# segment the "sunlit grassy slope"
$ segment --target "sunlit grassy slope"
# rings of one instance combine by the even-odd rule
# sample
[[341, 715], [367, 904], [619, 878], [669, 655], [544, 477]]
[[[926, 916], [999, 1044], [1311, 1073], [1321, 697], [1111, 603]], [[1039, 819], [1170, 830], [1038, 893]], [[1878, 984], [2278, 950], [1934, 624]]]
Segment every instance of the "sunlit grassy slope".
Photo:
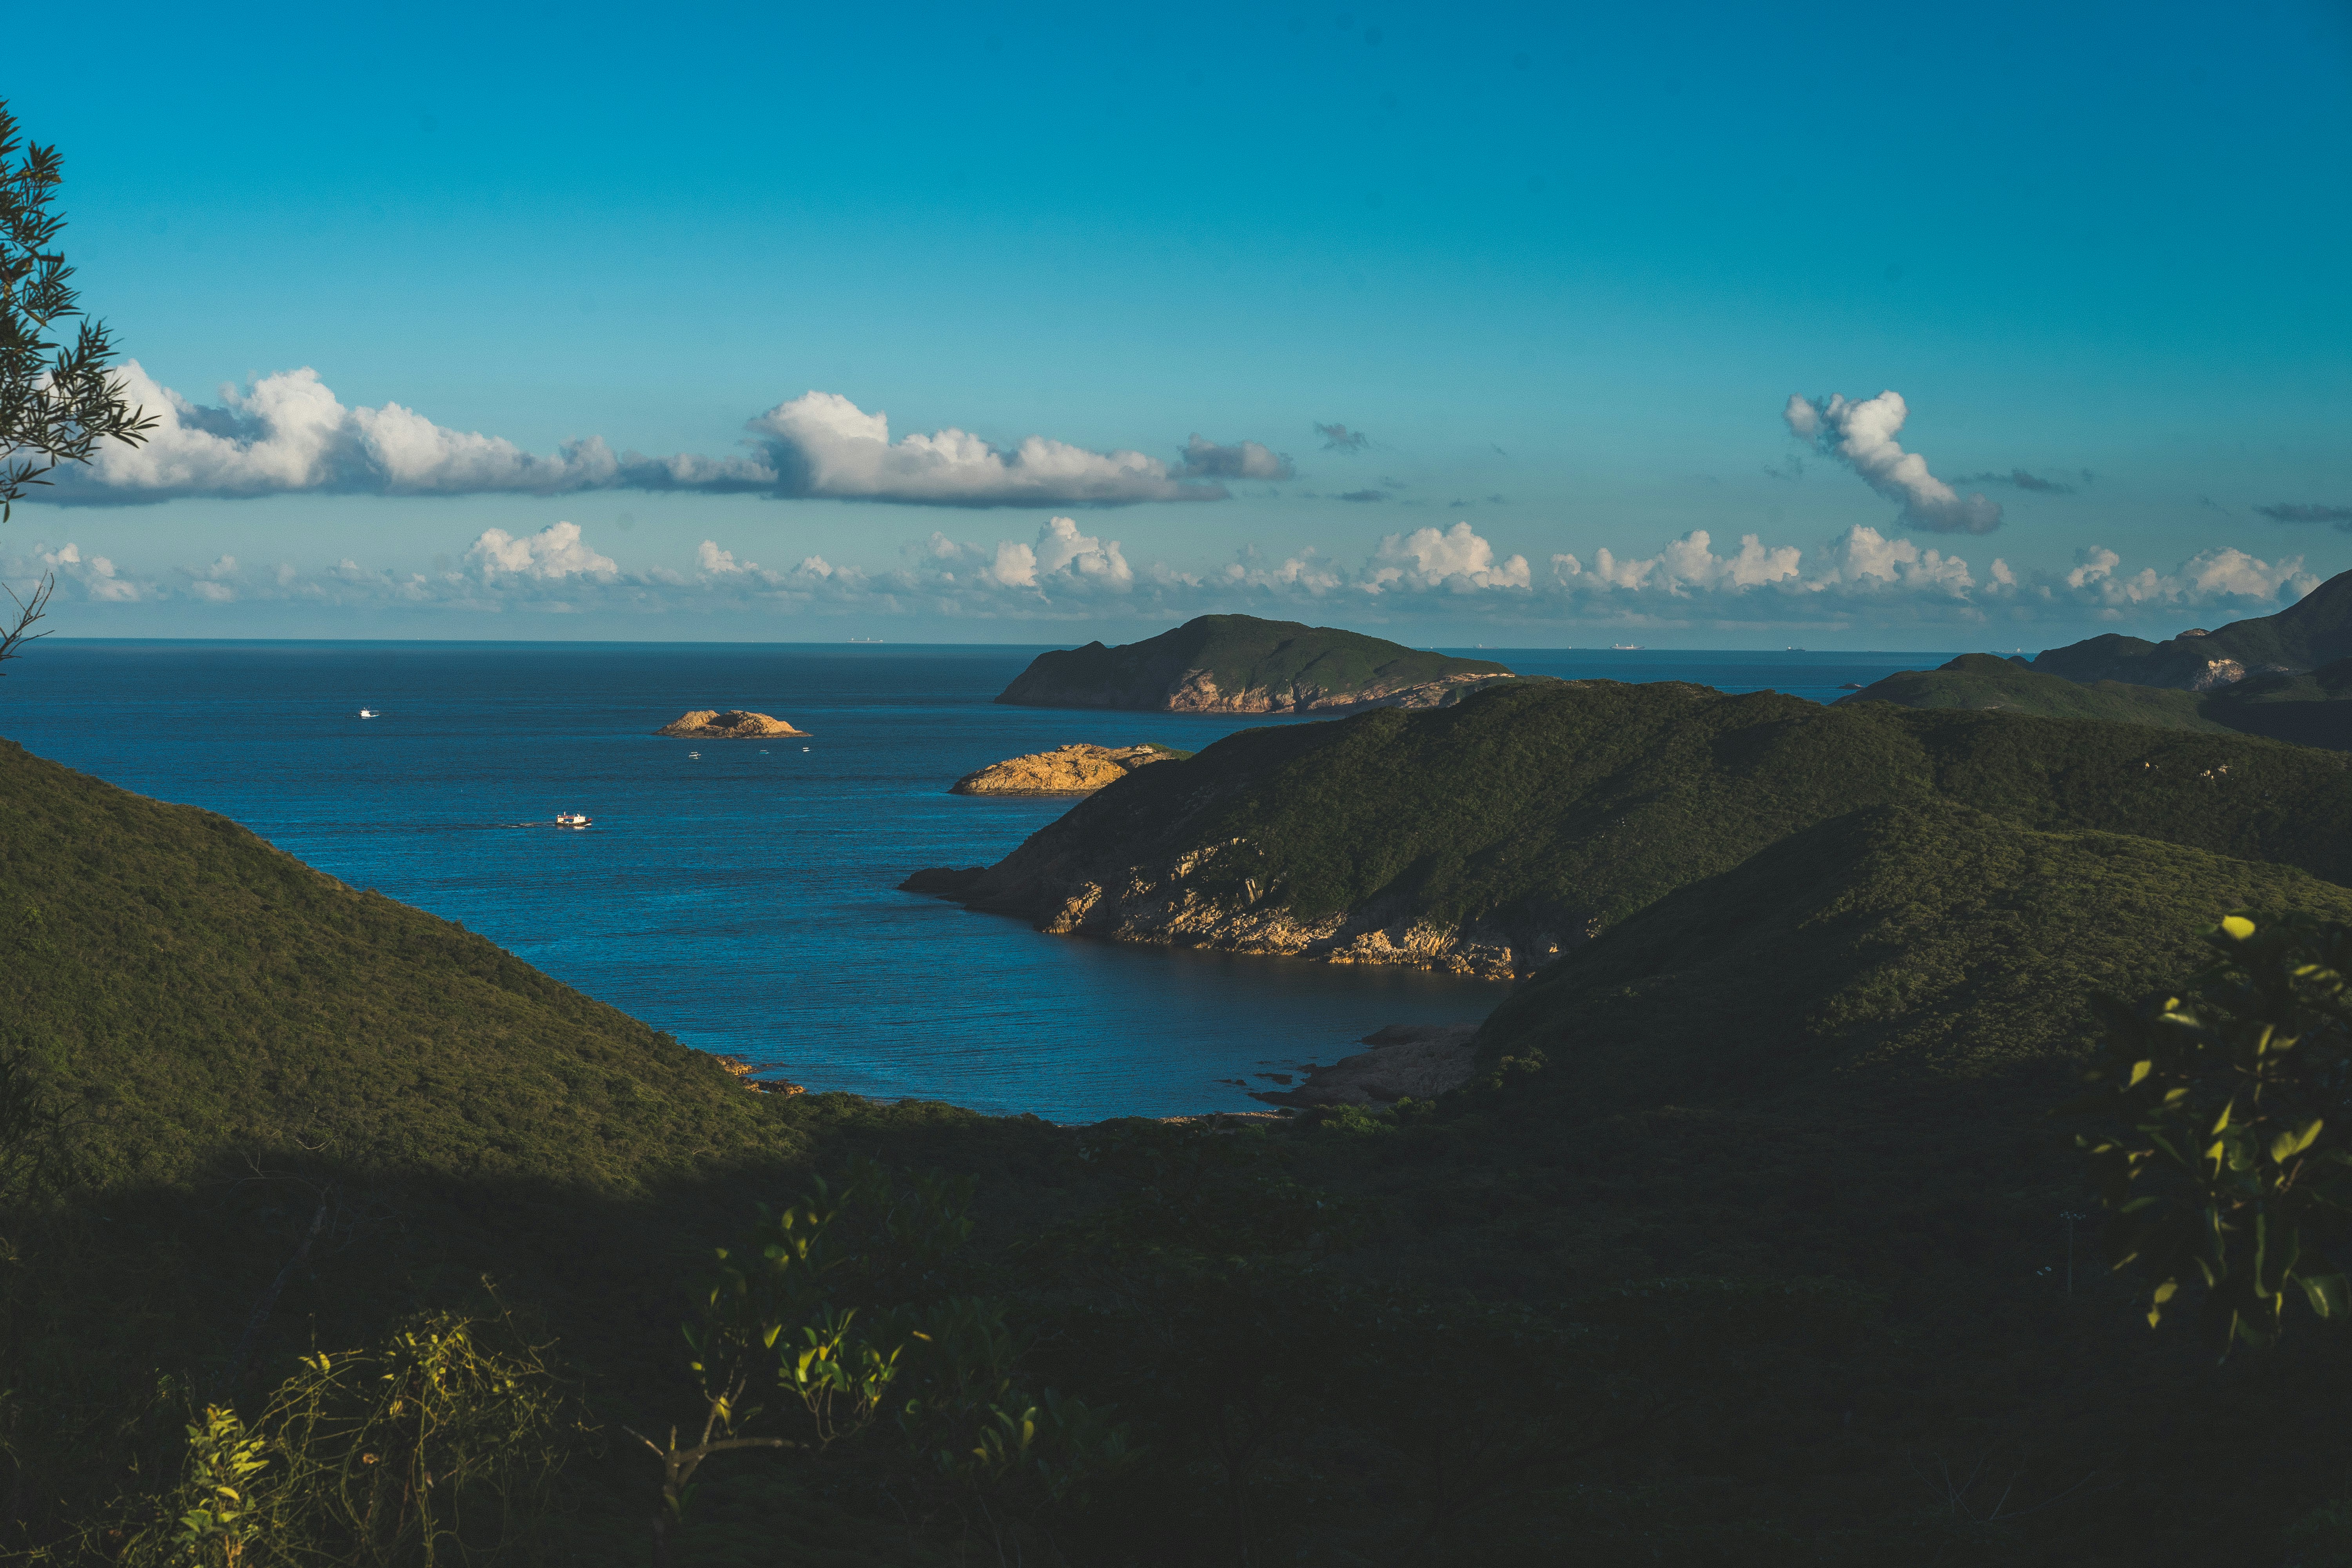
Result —
[[176, 1180], [228, 1149], [309, 1149], [338, 1163], [625, 1186], [765, 1146], [774, 1136], [757, 1102], [709, 1058], [550, 978], [463, 928], [318, 873], [223, 816], [138, 796], [0, 742], [0, 1050], [25, 1047], [64, 1109], [78, 1156], [101, 1183]]

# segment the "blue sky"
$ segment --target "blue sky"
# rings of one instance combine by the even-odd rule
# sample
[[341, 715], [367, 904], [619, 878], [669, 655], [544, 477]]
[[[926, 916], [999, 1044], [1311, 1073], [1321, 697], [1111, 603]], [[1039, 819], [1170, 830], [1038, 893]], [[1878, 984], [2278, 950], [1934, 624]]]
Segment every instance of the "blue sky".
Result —
[[2267, 614], [2352, 562], [2351, 300], [2352, 22], [2338, 4], [2239, 6], [1008, 8], [576, 7], [560, 16], [420, 5], [380, 14], [131, 5], [102, 78], [52, 71], [11, 85], [11, 107], [67, 157], [68, 252], [152, 395], [184, 400], [154, 449], [67, 484], [0, 530], [0, 573], [58, 570], [67, 635], [583, 637], [1033, 641], [1134, 635], [1212, 608], [1381, 628], [1423, 643], [2022, 647]]

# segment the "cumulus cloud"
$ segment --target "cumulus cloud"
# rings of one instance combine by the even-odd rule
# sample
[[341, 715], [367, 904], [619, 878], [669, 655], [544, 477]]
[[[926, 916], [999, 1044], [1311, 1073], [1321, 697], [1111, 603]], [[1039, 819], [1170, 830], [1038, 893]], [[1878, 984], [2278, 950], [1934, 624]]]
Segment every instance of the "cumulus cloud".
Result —
[[839, 395], [812, 391], [754, 417], [749, 426], [775, 476], [778, 493], [798, 496], [975, 507], [1022, 505], [1121, 504], [1150, 500], [1207, 500], [1225, 498], [1222, 485], [1189, 481], [1171, 473], [1170, 465], [1135, 451], [1099, 453], [1034, 435], [1008, 452], [956, 427], [890, 440], [887, 413], [867, 413]]
[[714, 539], [701, 540], [687, 560], [623, 567], [568, 521], [519, 535], [490, 528], [428, 572], [382, 570], [348, 558], [331, 567], [251, 569], [231, 555], [142, 580], [75, 542], [0, 561], [0, 576], [16, 583], [57, 571], [64, 596], [100, 602], [280, 600], [376, 610], [404, 607], [471, 613], [843, 614], [1081, 622], [1107, 616], [1172, 623], [1203, 612], [1237, 610], [1362, 626], [1436, 614], [1533, 627], [1600, 623], [1625, 627], [1969, 627], [1991, 622], [2142, 622], [2157, 636], [2179, 629], [2177, 616], [2242, 617], [2270, 613], [2317, 586], [2298, 556], [2269, 562], [2231, 547], [2206, 551], [2166, 572], [2094, 547], [2065, 570], [2017, 569], [2002, 560], [1971, 563], [1943, 546], [1860, 525], [1810, 549], [1743, 534], [1734, 545], [1697, 529], [1647, 552], [1555, 552], [1541, 570], [1464, 521], [1391, 533], [1353, 559], [1304, 549], [1275, 563], [1250, 548], [1223, 566], [1198, 570], [1129, 560], [1119, 542], [1085, 531], [1070, 514], [1050, 514], [1028, 536], [961, 542], [940, 531], [902, 547], [897, 564], [871, 571], [812, 554], [775, 570]]
[[2352, 531], [2352, 506], [2285, 503], [2282, 502], [2252, 509], [2259, 514], [2277, 521], [2294, 523], [2329, 523], [2343, 531]]
[[90, 465], [69, 467], [40, 499], [66, 505], [151, 502], [184, 496], [240, 497], [292, 492], [433, 495], [517, 493], [549, 496], [603, 489], [739, 493], [966, 507], [1118, 505], [1160, 500], [1224, 500], [1223, 479], [1288, 479], [1290, 461], [1255, 441], [1221, 445], [1194, 435], [1175, 465], [1135, 451], [1098, 452], [1034, 435], [1006, 450], [957, 427], [891, 439], [887, 414], [866, 412], [843, 395], [813, 390], [748, 420], [743, 452], [727, 456], [615, 454], [600, 437], [567, 442], [551, 455], [533, 454], [503, 438], [442, 426], [404, 405], [346, 406], [309, 367], [259, 377], [243, 390], [224, 385], [217, 405], [201, 405], [158, 383], [133, 361], [123, 367], [124, 394], [159, 416], [151, 438], [137, 448], [108, 442]]
[[1255, 442], [1246, 440], [1229, 446], [1214, 444], [1196, 433], [1189, 437], [1181, 470], [1187, 476], [1202, 478], [1286, 480], [1296, 477], [1291, 459]]
[[1900, 395], [1889, 389], [1872, 398], [1852, 402], [1840, 395], [1812, 402], [1792, 393], [1782, 412], [1790, 432], [1824, 455], [1844, 461], [1876, 491], [1901, 505], [1905, 522], [1936, 532], [1989, 533], [2000, 525], [2002, 509], [1979, 493], [1963, 498], [1948, 485], [1932, 476], [1923, 457], [1905, 451], [1896, 439], [1907, 418], [1907, 406]]
[[613, 577], [619, 572], [615, 562], [585, 545], [579, 524], [560, 521], [533, 534], [517, 537], [495, 527], [483, 531], [467, 552], [467, 559], [488, 583], [505, 575], [536, 582], [557, 582], [572, 577]]
[[2304, 569], [2303, 557], [2287, 557], [2272, 563], [2232, 547], [2202, 552], [2166, 575], [2146, 567], [2135, 572], [2124, 572], [2120, 555], [2103, 546], [2079, 552], [2075, 567], [2042, 586], [2043, 597], [2055, 597], [2060, 587], [2075, 602], [2118, 612], [2145, 606], [2208, 605], [2231, 600], [2248, 601], [2298, 600], [2317, 586], [2320, 579]]
[[614, 484], [621, 466], [600, 439], [570, 443], [552, 456], [535, 456], [500, 438], [446, 429], [398, 405], [349, 408], [308, 368], [260, 377], [243, 392], [224, 385], [218, 405], [202, 405], [157, 383], [134, 360], [121, 370], [126, 396], [157, 416], [158, 424], [143, 445], [102, 443], [90, 464], [59, 470], [56, 492], [42, 499], [66, 502], [157, 500], [183, 495], [247, 496], [285, 491], [349, 491], [386, 494], [552, 493]]
[[1362, 586], [1369, 592], [1444, 589], [1458, 593], [1497, 588], [1528, 589], [1531, 584], [1531, 571], [1525, 557], [1514, 554], [1497, 564], [1492, 543], [1476, 534], [1466, 521], [1457, 521], [1447, 531], [1426, 526], [1409, 534], [1387, 536], [1380, 544]]
[[1323, 449], [1350, 454], [1360, 452], [1369, 445], [1369, 437], [1361, 431], [1352, 431], [1344, 424], [1318, 424], [1313, 427], [1323, 438]]

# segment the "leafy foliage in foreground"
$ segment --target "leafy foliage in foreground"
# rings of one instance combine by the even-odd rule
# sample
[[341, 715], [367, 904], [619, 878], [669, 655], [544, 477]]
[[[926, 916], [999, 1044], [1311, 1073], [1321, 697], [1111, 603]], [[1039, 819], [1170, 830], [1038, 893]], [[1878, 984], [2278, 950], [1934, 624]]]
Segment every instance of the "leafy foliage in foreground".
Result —
[[2352, 927], [2296, 913], [2227, 917], [2208, 937], [2217, 955], [2174, 995], [2157, 995], [2137, 1009], [2112, 1005], [2095, 1089], [2076, 1109], [2100, 1115], [2111, 1130], [2078, 1140], [2090, 1153], [2106, 1206], [2119, 1216], [2112, 1234], [2116, 1266], [2136, 1265], [2152, 1279], [2148, 1321], [2153, 1326], [2185, 1284], [2197, 1288], [2205, 1336], [2224, 1352], [2234, 1342], [2263, 1346], [2277, 1337], [2290, 1297], [2305, 1301], [2320, 1319], [2343, 1321], [2352, 1310], [2345, 1269], [2352, 1254]]

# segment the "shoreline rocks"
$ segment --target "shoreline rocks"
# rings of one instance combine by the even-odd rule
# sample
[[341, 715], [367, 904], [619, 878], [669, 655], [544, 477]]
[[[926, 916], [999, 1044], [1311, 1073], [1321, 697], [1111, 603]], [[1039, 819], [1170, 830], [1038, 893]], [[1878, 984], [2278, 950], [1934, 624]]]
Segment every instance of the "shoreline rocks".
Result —
[[958, 780], [948, 792], [960, 795], [1085, 795], [1094, 793], [1140, 767], [1156, 763], [1182, 760], [1192, 754], [1150, 744], [1117, 748], [1074, 742], [1049, 752], [1018, 756], [990, 764]]
[[656, 735], [677, 738], [706, 739], [740, 739], [805, 735], [805, 731], [767, 714], [745, 710], [688, 710], [681, 718], [654, 731]]

